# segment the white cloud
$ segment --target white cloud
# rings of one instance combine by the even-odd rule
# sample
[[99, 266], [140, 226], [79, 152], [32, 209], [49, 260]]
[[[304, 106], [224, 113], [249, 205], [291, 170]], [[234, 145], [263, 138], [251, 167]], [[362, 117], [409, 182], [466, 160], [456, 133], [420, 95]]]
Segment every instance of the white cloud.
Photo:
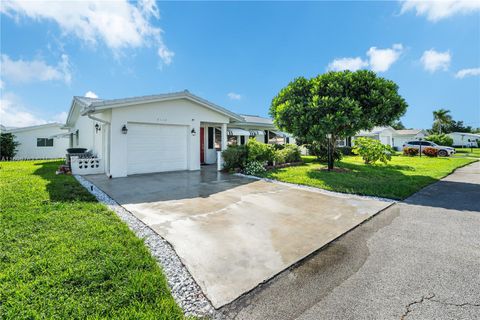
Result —
[[345, 70], [356, 71], [360, 69], [370, 67], [370, 69], [376, 72], [385, 72], [390, 68], [392, 64], [396, 62], [403, 52], [403, 44], [394, 44], [392, 48], [382, 49], [375, 47], [371, 47], [366, 53], [368, 60], [365, 60], [360, 57], [348, 57], [335, 59], [328, 65], [327, 69], [334, 71], [341, 71]]
[[98, 95], [92, 91], [87, 91], [84, 96], [90, 98], [98, 98]]
[[393, 44], [392, 48], [384, 49], [377, 49], [376, 47], [372, 47], [367, 51], [367, 55], [369, 58], [369, 63], [373, 71], [378, 72], [384, 72], [388, 70], [394, 62], [396, 62], [402, 53], [403, 52], [403, 48], [402, 44]]
[[12, 60], [8, 55], [2, 54], [1, 57], [1, 75], [4, 79], [19, 83], [25, 83], [37, 81], [63, 81], [68, 84], [71, 82], [72, 75], [71, 74], [69, 59], [67, 55], [63, 54], [59, 63], [55, 66], [49, 65], [43, 60], [37, 59], [29, 61], [27, 60]]
[[52, 117], [51, 120], [54, 122], [61, 123], [65, 123], [67, 118], [68, 114], [67, 112], [60, 112]]
[[357, 58], [341, 58], [335, 59], [329, 64], [327, 68], [328, 70], [337, 71], [341, 71], [345, 70], [356, 71], [362, 68], [368, 67], [368, 62], [363, 60], [359, 57], [355, 57]]
[[154, 0], [143, 0], [133, 3], [127, 0], [107, 1], [92, 0], [88, 1], [24, 1], [2, 0], [1, 12], [11, 16], [18, 20], [22, 17], [26, 17], [37, 20], [48, 20], [55, 21], [60, 27], [64, 35], [72, 34], [87, 43], [95, 45], [99, 42], [103, 42], [117, 54], [126, 48], [136, 48], [154, 46], [158, 47], [158, 55], [165, 64], [171, 64], [173, 52], [168, 50], [162, 39], [162, 30], [151, 23], [151, 18], [160, 19], [159, 10]]
[[7, 127], [21, 127], [44, 124], [48, 122], [47, 121], [36, 116], [32, 113], [27, 110], [19, 103], [18, 98], [14, 95], [10, 93], [4, 93], [0, 99], [0, 123]]
[[240, 94], [232, 92], [231, 92], [227, 94], [228, 98], [232, 100], [239, 100], [243, 97]]
[[0, 124], [1, 124], [7, 127], [24, 127], [36, 125], [40, 125], [53, 122], [65, 123], [67, 116], [67, 112], [61, 112], [52, 116], [51, 118], [45, 118], [36, 114], [23, 105], [20, 98], [11, 92], [4, 92], [0, 98]]
[[409, 11], [416, 11], [416, 15], [425, 15], [429, 21], [435, 22], [448, 17], [459, 14], [469, 14], [480, 10], [480, 1], [476, 0], [439, 0], [435, 1], [427, 0], [428, 1], [405, 0], [402, 4], [401, 12], [402, 14]]
[[472, 76], [480, 76], [480, 68], [469, 68], [467, 69], [462, 69], [458, 71], [455, 75], [455, 78], [457, 78], [461, 79], [465, 77]]
[[421, 61], [425, 69], [426, 70], [433, 73], [438, 70], [442, 70], [444, 71], [448, 70], [451, 60], [451, 56], [449, 51], [441, 52], [435, 51], [433, 48], [424, 52], [421, 58]]

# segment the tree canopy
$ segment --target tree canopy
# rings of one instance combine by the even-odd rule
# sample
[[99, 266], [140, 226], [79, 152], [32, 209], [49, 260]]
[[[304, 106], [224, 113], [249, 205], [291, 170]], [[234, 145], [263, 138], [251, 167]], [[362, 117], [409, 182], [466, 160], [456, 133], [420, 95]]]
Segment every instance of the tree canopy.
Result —
[[442, 132], [442, 127], [448, 126], [452, 121], [452, 117], [450, 114], [450, 110], [445, 109], [441, 108], [441, 109], [434, 111], [433, 112], [433, 116], [434, 120], [433, 129], [437, 129], [436, 130], [440, 135]]
[[293, 80], [274, 97], [270, 109], [270, 113], [279, 128], [290, 133], [304, 141], [311, 142], [325, 141], [326, 134], [332, 134], [332, 142], [339, 138], [344, 138], [355, 135], [359, 130], [369, 130], [376, 126], [386, 126], [399, 119], [405, 112], [408, 106], [404, 99], [398, 94], [398, 87], [393, 81], [378, 77], [373, 71], [362, 70], [354, 72], [349, 71], [329, 72], [310, 79], [300, 77]]

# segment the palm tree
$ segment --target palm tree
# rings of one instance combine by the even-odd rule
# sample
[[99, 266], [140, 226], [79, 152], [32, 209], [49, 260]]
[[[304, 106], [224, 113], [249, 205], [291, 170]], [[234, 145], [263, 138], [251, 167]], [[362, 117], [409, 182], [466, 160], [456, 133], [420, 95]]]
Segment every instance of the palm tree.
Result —
[[445, 109], [441, 108], [441, 109], [434, 111], [433, 110], [434, 126], [438, 126], [439, 134], [443, 133], [442, 132], [442, 126], [446, 125], [452, 122], [452, 118], [450, 114], [449, 116], [450, 110]]

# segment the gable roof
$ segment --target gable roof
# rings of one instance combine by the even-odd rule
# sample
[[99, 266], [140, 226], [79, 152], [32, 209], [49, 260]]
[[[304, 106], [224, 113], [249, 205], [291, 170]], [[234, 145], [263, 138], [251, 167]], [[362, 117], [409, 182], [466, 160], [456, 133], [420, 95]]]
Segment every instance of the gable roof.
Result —
[[480, 138], [480, 134], [471, 133], [465, 132], [453, 132], [449, 133], [449, 135], [452, 134], [462, 135], [467, 136], [471, 136], [475, 137]]
[[396, 130], [389, 126], [387, 127], [375, 126], [377, 127], [371, 128], [373, 129], [369, 131], [365, 130], [362, 130], [357, 133], [356, 136], [371, 136], [379, 134], [387, 130], [395, 132], [395, 131]]
[[416, 135], [420, 133], [424, 133], [426, 132], [422, 129], [405, 129], [403, 130], [395, 130], [396, 134], [399, 135]]
[[46, 123], [48, 124], [37, 125], [25, 127], [16, 128], [6, 129], [5, 132], [7, 133], [11, 133], [27, 131], [46, 128], [52, 127], [56, 127], [61, 128], [63, 125], [59, 123]]
[[213, 103], [195, 95], [186, 90], [185, 91], [162, 94], [135, 97], [118, 99], [112, 99], [108, 100], [102, 99], [95, 99], [83, 97], [74, 97], [74, 99], [84, 106], [83, 110], [81, 111], [81, 115], [98, 112], [102, 110], [121, 107], [133, 106], [144, 103], [157, 102], [181, 99], [186, 99], [197, 103], [205, 107], [225, 115], [237, 121], [243, 121], [244, 119], [239, 115]]

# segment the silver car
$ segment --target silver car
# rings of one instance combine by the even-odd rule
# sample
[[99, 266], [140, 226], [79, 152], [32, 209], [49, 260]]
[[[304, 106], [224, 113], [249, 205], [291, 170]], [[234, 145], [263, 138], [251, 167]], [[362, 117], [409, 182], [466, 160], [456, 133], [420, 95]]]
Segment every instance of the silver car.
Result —
[[438, 150], [438, 156], [449, 156], [455, 153], [455, 149], [451, 147], [437, 145], [436, 143], [428, 141], [410, 141], [403, 144], [403, 149], [408, 148], [422, 149], [427, 147], [432, 148]]

